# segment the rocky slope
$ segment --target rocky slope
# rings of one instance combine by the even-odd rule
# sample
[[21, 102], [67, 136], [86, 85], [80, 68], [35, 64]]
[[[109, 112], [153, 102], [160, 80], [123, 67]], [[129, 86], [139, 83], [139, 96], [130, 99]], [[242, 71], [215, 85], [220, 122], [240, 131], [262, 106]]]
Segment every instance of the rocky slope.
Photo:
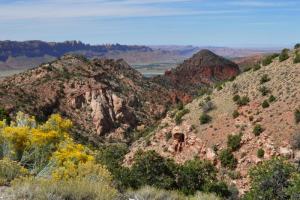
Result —
[[[134, 143], [131, 148], [131, 152], [126, 156], [125, 163], [130, 165], [135, 152], [139, 149], [148, 150], [154, 150], [165, 157], [174, 158], [178, 163], [182, 163], [195, 157], [211, 160], [220, 170], [220, 176], [232, 183], [236, 184], [241, 193], [247, 190], [249, 181], [247, 173], [250, 168], [265, 159], [269, 159], [273, 156], [279, 155], [295, 161], [300, 160], [300, 152], [293, 149], [291, 145], [291, 139], [300, 127], [300, 124], [295, 122], [294, 112], [300, 108], [300, 92], [299, 88], [300, 82], [300, 64], [294, 64], [293, 60], [295, 56], [294, 52], [290, 52], [290, 58], [280, 63], [278, 57], [269, 65], [256, 70], [250, 70], [236, 77], [235, 81], [223, 83], [222, 88], [215, 88], [211, 94], [207, 94], [194, 100], [185, 106], [185, 114], [180, 121], [176, 120], [182, 111], [174, 110], [169, 112], [166, 118], [162, 120], [155, 130], [146, 137]], [[227, 148], [227, 137], [230, 135], [237, 135], [241, 134], [240, 148], [233, 153], [238, 162], [236, 167], [233, 171], [221, 167], [219, 156], [220, 151]], [[232, 99], [236, 95], [249, 98], [249, 102], [245, 101], [239, 105]], [[211, 117], [211, 121], [201, 124], [198, 118], [205, 113]], [[257, 125], [262, 126], [262, 133], [255, 135], [254, 130]], [[257, 157], [257, 152], [259, 148], [263, 149], [265, 153], [263, 158]], [[262, 105], [265, 100], [270, 105], [264, 108]], [[229, 174], [235, 174], [239, 176], [234, 178]], [[230, 70], [229, 75], [232, 74]]]
[[195, 95], [201, 86], [230, 79], [231, 78], [237, 76], [240, 72], [238, 65], [224, 58], [217, 55], [210, 51], [205, 49], [200, 51], [192, 56], [193, 57], [185, 61], [174, 69], [167, 71], [164, 76], [154, 78], [154, 80], [170, 88], [186, 92], [191, 95]]
[[49, 114], [59, 112], [73, 120], [78, 129], [75, 132], [92, 140], [97, 141], [109, 137], [120, 139], [125, 138], [128, 132], [140, 125], [149, 125], [162, 116], [166, 111], [167, 106], [172, 103], [171, 94], [164, 88], [144, 78], [140, 73], [133, 69], [123, 60], [96, 59], [92, 61], [89, 61], [83, 57], [70, 55], [67, 55], [57, 60], [46, 64], [43, 64], [39, 67], [5, 79], [0, 81], [0, 105], [11, 112], [23, 111], [36, 116], [41, 120], [46, 119]]

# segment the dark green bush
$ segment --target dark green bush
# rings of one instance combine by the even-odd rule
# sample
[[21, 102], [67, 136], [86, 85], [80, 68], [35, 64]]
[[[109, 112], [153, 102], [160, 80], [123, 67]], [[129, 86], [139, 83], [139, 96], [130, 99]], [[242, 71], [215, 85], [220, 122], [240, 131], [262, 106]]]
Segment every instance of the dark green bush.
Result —
[[272, 159], [274, 160], [269, 160], [259, 164], [250, 170], [250, 179], [251, 187], [250, 191], [245, 194], [243, 200], [255, 200], [259, 199], [264, 200], [280, 200], [293, 199], [295, 200], [300, 198], [291, 198], [292, 196], [296, 196], [300, 194], [299, 192], [299, 188], [293, 190], [295, 185], [295, 183], [292, 178], [292, 175], [297, 171], [291, 164], [284, 160], [278, 159]]
[[255, 64], [253, 68], [253, 71], [257, 71], [257, 70], [261, 69], [261, 65], [259, 64]]
[[294, 64], [300, 63], [300, 53], [296, 53], [296, 55], [294, 59]]
[[253, 129], [253, 132], [255, 136], [259, 136], [264, 130], [262, 126], [260, 124], [256, 124]]
[[267, 100], [264, 100], [262, 104], [262, 108], [268, 108], [270, 106]]
[[220, 158], [221, 164], [224, 168], [225, 167], [232, 169], [236, 168], [237, 160], [229, 149], [225, 149], [221, 151], [219, 155], [219, 160]]
[[300, 43], [297, 43], [294, 47], [294, 49], [296, 49], [300, 48]]
[[265, 153], [263, 149], [261, 148], [260, 147], [257, 151], [257, 157], [259, 158], [263, 158]]
[[6, 120], [6, 123], [10, 124], [11, 120], [11, 119], [8, 112], [4, 109], [0, 107], [0, 121]]
[[266, 66], [272, 63], [273, 59], [279, 56], [279, 54], [275, 53], [266, 57], [262, 60], [262, 65], [265, 66]]
[[211, 122], [212, 118], [212, 117], [205, 113], [204, 113], [200, 116], [199, 121], [200, 119], [200, 124], [206, 124], [210, 122]]
[[176, 168], [176, 164], [171, 160], [166, 159], [162, 157], [154, 151], [149, 151], [145, 152], [139, 152], [135, 155], [134, 162], [131, 168], [131, 176], [136, 180], [132, 183], [131, 187], [136, 188], [147, 185], [155, 186], [155, 187], [163, 189], [172, 189], [176, 188], [176, 181], [174, 172]]
[[236, 110], [235, 109], [232, 115], [234, 119], [235, 118], [236, 118], [240, 115], [238, 111]]
[[184, 106], [182, 102], [180, 101], [177, 105], [177, 107], [176, 105], [177, 110], [181, 110], [184, 109]]
[[269, 75], [265, 74], [261, 77], [260, 82], [261, 84], [265, 83], [271, 80], [268, 76]]
[[276, 97], [272, 95], [271, 95], [268, 100], [269, 100], [270, 103], [274, 102], [276, 99]]
[[233, 100], [235, 102], [239, 101], [241, 97], [238, 95], [234, 95]]
[[215, 168], [210, 162], [206, 161], [196, 160], [197, 159], [189, 161], [188, 161], [183, 164], [183, 165], [179, 167], [177, 178], [178, 187], [179, 187], [181, 191], [187, 195], [191, 195], [195, 193], [197, 191], [204, 191], [207, 186], [212, 182], [217, 182], [216, 173], [217, 172]]
[[300, 122], [300, 109], [296, 109], [294, 113], [295, 121], [297, 124]]
[[244, 96], [242, 97], [236, 102], [238, 106], [243, 106], [247, 105], [250, 101], [250, 100], [248, 96]]
[[232, 150], [230, 151], [235, 151], [239, 149], [240, 148], [240, 144], [242, 136], [242, 134], [238, 134], [240, 135], [228, 135], [227, 140], [227, 145], [228, 149]]
[[198, 91], [198, 96], [200, 97], [206, 94], [209, 95], [212, 93], [212, 88], [208, 87], [201, 87]]
[[288, 51], [289, 53], [289, 49], [283, 49], [280, 55], [279, 56], [279, 61], [281, 62], [287, 60], [289, 58]]
[[265, 86], [263, 86], [259, 88], [260, 93], [261, 91], [262, 96], [265, 96], [270, 93], [270, 90]]

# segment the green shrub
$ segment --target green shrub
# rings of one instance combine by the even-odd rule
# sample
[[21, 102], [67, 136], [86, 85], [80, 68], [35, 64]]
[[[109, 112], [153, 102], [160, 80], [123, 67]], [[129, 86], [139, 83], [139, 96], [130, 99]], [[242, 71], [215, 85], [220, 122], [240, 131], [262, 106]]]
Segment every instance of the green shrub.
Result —
[[260, 82], [260, 84], [262, 84], [267, 82], [271, 80], [268, 76], [269, 75], [265, 74], [261, 77]]
[[262, 108], [268, 108], [270, 106], [267, 100], [264, 100], [262, 104]]
[[227, 145], [228, 149], [232, 150], [230, 151], [235, 151], [239, 149], [240, 148], [240, 144], [242, 136], [242, 134], [238, 134], [240, 135], [228, 135], [227, 140]]
[[181, 110], [184, 109], [184, 106], [182, 102], [181, 101], [177, 104], [176, 108], [177, 106], [177, 110]]
[[149, 185], [154, 186], [158, 188], [165, 189], [172, 189], [176, 187], [175, 176], [174, 171], [176, 168], [176, 164], [172, 160], [168, 160], [162, 157], [154, 151], [148, 151], [146, 152], [139, 152], [135, 155], [134, 162], [131, 168], [131, 174], [134, 181], [131, 186], [133, 188], [138, 188], [142, 186]]
[[297, 124], [300, 122], [300, 109], [296, 109], [294, 113], [295, 121]]
[[232, 169], [236, 168], [237, 160], [229, 149], [225, 149], [221, 151], [219, 155], [219, 160], [220, 158], [221, 164], [224, 168], [225, 167]]
[[202, 191], [212, 182], [217, 182], [216, 174], [216, 170], [215, 168], [210, 162], [206, 161], [202, 161], [198, 159], [194, 159], [196, 160], [191, 160], [186, 162], [181, 166], [179, 168], [177, 178], [177, 183], [180, 190], [184, 193], [188, 195], [194, 194], [197, 191]]
[[248, 96], [244, 96], [242, 97], [236, 102], [238, 106], [243, 106], [247, 105], [250, 101], [250, 100]]
[[263, 158], [265, 153], [263, 149], [261, 148], [260, 147], [257, 151], [257, 157], [259, 158]]
[[0, 161], [0, 186], [3, 185], [7, 185], [14, 179], [19, 177], [29, 175], [28, 170], [21, 166], [18, 162], [10, 160], [11, 159], [5, 158], [1, 160]]
[[238, 95], [234, 95], [233, 100], [235, 102], [239, 101], [241, 97]]
[[183, 116], [189, 113], [191, 111], [189, 109], [185, 109], [185, 108], [177, 112], [177, 114], [175, 116], [175, 121], [178, 126], [182, 121]]
[[294, 49], [296, 49], [300, 48], [300, 43], [297, 43], [294, 47]]
[[296, 53], [296, 55], [294, 59], [294, 64], [300, 63], [300, 53]]
[[265, 66], [266, 66], [272, 63], [273, 59], [279, 56], [279, 54], [275, 53], [266, 57], [262, 60], [262, 65]]
[[0, 107], [0, 121], [1, 121], [5, 120], [6, 122], [6, 123], [10, 124], [11, 120], [11, 119], [7, 111]]
[[279, 61], [281, 62], [287, 60], [289, 58], [288, 51], [289, 53], [289, 49], [283, 49], [280, 55], [279, 56]]
[[200, 119], [200, 124], [206, 124], [210, 122], [211, 122], [212, 118], [212, 117], [205, 113], [204, 113], [200, 116], [199, 121]]
[[255, 136], [259, 136], [264, 130], [260, 124], [256, 124], [253, 129], [253, 132]]
[[[296, 172], [296, 169], [288, 162], [284, 160], [275, 158], [275, 159], [262, 162], [250, 170], [250, 179], [251, 187], [250, 191], [245, 194], [243, 200], [254, 200], [258, 199], [265, 200], [263, 199], [274, 200], [280, 200], [291, 199], [291, 195], [295, 195], [295, 197], [297, 192], [299, 196], [299, 191], [292, 191], [290, 194], [289, 191], [290, 187], [294, 185], [294, 183], [292, 179], [292, 175]], [[300, 175], [298, 172], [298, 176]]]
[[259, 64], [255, 64], [253, 68], [253, 71], [257, 71], [257, 70], [261, 69], [261, 65]]
[[276, 102], [276, 97], [272, 95], [271, 95], [268, 100], [269, 100], [270, 103], [274, 102], [275, 100]]
[[210, 95], [212, 92], [212, 88], [208, 87], [201, 87], [198, 91], [198, 96], [200, 97], [206, 95], [204, 94]]
[[236, 118], [240, 115], [238, 111], [237, 110], [233, 110], [235, 111], [232, 113], [233, 118]]
[[263, 86], [259, 88], [260, 93], [261, 91], [262, 96], [265, 96], [270, 93], [270, 90], [265, 86]]
[[96, 154], [95, 159], [96, 157], [96, 162], [106, 166], [109, 171], [111, 172], [115, 182], [118, 188], [122, 188], [120, 189], [127, 188], [130, 184], [131, 178], [129, 174], [129, 170], [126, 168], [122, 166], [124, 157], [125, 157], [126, 153], [128, 153], [128, 148], [126, 144], [125, 144], [119, 143], [121, 144], [111, 144], [100, 147]]

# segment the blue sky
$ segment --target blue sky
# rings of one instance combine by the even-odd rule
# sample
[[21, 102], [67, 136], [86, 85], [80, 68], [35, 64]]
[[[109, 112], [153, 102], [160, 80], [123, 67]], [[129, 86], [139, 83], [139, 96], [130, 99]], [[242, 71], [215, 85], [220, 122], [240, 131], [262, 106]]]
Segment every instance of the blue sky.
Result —
[[87, 43], [95, 44], [110, 43], [155, 45], [164, 44], [212, 46], [249, 47], [279, 47], [290, 46], [300, 41], [300, 0], [294, 0], [0, 0], [0, 40], [29, 40], [36, 39], [48, 41], [80, 40]]

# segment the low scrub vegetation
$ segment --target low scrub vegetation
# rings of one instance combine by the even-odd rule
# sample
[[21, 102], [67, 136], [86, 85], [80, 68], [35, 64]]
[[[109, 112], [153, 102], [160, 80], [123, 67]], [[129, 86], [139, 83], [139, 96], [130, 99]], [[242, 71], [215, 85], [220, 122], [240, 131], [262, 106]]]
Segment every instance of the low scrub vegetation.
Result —
[[243, 106], [247, 105], [250, 101], [250, 100], [248, 96], [244, 96], [242, 97], [236, 101], [236, 104], [239, 106]]
[[227, 140], [227, 145], [228, 149], [232, 150], [230, 151], [235, 151], [239, 149], [240, 147], [241, 140], [242, 136], [242, 134], [237, 134], [239, 135], [228, 135]]
[[259, 136], [264, 130], [262, 126], [260, 124], [256, 124], [253, 129], [253, 132], [255, 136]]
[[262, 108], [268, 108], [270, 105], [268, 101], [266, 100], [264, 100], [262, 104]]
[[269, 94], [270, 92], [270, 90], [265, 86], [263, 86], [259, 88], [259, 92], [260, 91], [262, 96], [265, 96]]
[[232, 113], [232, 115], [234, 119], [238, 117], [239, 117], [240, 114], [239, 113], [237, 110], [233, 110], [235, 111]]
[[289, 53], [289, 49], [284, 49], [280, 52], [282, 53], [279, 55], [279, 61], [282, 62], [288, 59], [289, 58], [289, 54], [287, 53]]
[[272, 63], [273, 59], [274, 59], [279, 56], [279, 54], [275, 54], [277, 53], [270, 55], [266, 57], [262, 60], [262, 65], [265, 66], [266, 66]]
[[234, 156], [230, 149], [225, 149], [221, 151], [219, 155], [219, 160], [220, 158], [221, 164], [222, 166], [230, 169], [234, 169], [235, 168], [237, 163], [237, 159]]
[[257, 151], [257, 157], [259, 158], [263, 158], [265, 153], [265, 151], [261, 148], [260, 147]]
[[211, 122], [212, 118], [212, 117], [205, 113], [204, 113], [200, 116], [199, 121], [200, 119], [200, 124], [206, 124], [210, 122]]
[[260, 84], [262, 84], [270, 81], [271, 79], [267, 76], [269, 75], [265, 74], [261, 77], [260, 82]]
[[300, 191], [300, 174], [297, 170], [294, 165], [291, 164], [287, 161], [282, 159], [274, 158], [274, 159], [267, 161], [262, 162], [250, 170], [251, 190], [245, 194], [245, 196], [241, 199], [246, 200], [268, 199], [277, 200], [282, 200], [289, 199], [294, 200], [299, 199]]
[[300, 63], [300, 53], [298, 52], [297, 51], [294, 59], [294, 64]]

